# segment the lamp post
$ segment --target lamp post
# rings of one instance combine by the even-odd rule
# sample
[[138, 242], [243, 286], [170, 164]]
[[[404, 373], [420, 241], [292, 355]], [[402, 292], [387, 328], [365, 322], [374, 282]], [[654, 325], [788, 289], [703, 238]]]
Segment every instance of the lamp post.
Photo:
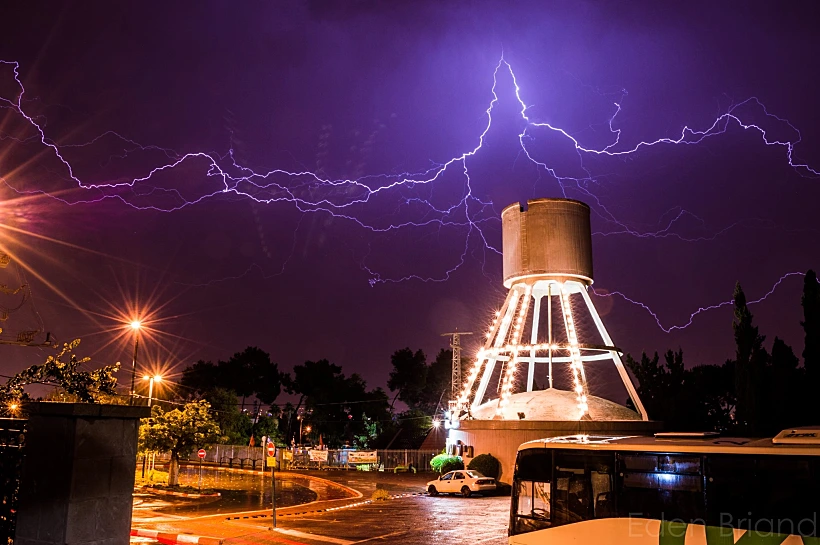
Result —
[[309, 437], [312, 429], [310, 425], [309, 425], [307, 426], [306, 426], [305, 430], [308, 435]]
[[135, 392], [135, 380], [136, 368], [138, 349], [139, 331], [141, 327], [141, 323], [139, 320], [135, 320], [130, 323], [130, 327], [134, 330], [134, 351], [132, 363], [131, 390], [130, 394], [131, 394], [130, 404], [133, 404], [134, 400]]
[[146, 375], [142, 378], [145, 380], [149, 380], [149, 385], [148, 406], [150, 407], [152, 403], [152, 398], [153, 388], [154, 382], [161, 382], [163, 378], [159, 375], [150, 376]]

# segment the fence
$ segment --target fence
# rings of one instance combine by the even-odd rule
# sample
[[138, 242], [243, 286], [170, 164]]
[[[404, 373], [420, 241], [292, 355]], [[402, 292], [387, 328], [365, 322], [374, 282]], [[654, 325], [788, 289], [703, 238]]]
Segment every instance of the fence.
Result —
[[15, 536], [16, 516], [23, 457], [23, 450], [25, 434], [25, 420], [2, 418], [0, 422], [0, 543], [12, 545]]
[[[377, 463], [354, 463], [349, 460], [350, 449], [328, 450], [327, 462], [311, 461], [308, 449], [290, 449], [292, 460], [282, 459], [283, 467], [291, 469], [356, 469], [393, 471], [397, 469], [408, 469], [412, 466], [417, 471], [431, 471], [430, 460], [441, 452], [434, 450], [377, 450]], [[255, 447], [231, 445], [215, 445], [206, 449], [204, 462], [231, 467], [254, 469], [263, 469], [266, 453], [262, 447]], [[157, 454], [157, 460], [167, 461], [171, 456], [167, 453]], [[191, 462], [200, 462], [196, 453], [192, 453], [187, 460]]]
[[345, 449], [339, 450], [328, 450], [328, 461], [311, 461], [309, 451], [297, 449], [293, 454], [293, 458], [289, 463], [289, 467], [293, 469], [347, 469], [380, 470], [390, 471], [415, 469], [417, 471], [431, 471], [430, 460], [441, 452], [433, 450], [377, 450], [377, 461], [373, 463], [358, 463], [350, 461], [349, 454], [354, 451]]

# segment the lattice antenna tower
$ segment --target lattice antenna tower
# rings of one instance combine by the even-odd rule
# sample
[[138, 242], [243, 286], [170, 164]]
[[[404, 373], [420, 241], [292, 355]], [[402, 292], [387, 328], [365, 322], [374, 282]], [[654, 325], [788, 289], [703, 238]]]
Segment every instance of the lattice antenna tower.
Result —
[[462, 377], [461, 342], [460, 337], [463, 335], [472, 335], [474, 332], [461, 332], [455, 331], [441, 334], [442, 337], [447, 336], [451, 337], [450, 345], [452, 349], [452, 359], [451, 400], [455, 400], [458, 398], [462, 383]]

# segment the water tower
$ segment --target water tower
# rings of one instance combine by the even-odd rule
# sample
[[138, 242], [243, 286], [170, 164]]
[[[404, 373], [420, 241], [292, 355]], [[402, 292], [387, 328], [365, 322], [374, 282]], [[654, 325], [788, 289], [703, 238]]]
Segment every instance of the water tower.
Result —
[[[516, 202], [502, 210], [503, 282], [509, 291], [503, 304], [492, 319], [484, 343], [465, 378], [457, 399], [451, 402], [448, 421], [448, 449], [467, 458], [482, 453], [491, 453], [501, 460], [503, 476], [509, 476], [517, 447], [522, 442], [546, 437], [575, 434], [606, 435], [642, 435], [661, 430], [661, 423], [650, 421], [621, 360], [621, 353], [610, 337], [588, 293], [593, 280], [590, 210], [586, 204], [575, 200], [548, 198], [527, 201], [526, 208]], [[622, 392], [622, 399], [630, 398], [633, 409], [594, 394], [611, 393], [614, 388]]]

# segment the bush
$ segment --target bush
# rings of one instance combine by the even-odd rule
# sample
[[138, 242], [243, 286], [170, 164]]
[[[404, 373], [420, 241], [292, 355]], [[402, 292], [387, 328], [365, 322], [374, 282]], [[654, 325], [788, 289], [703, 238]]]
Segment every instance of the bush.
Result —
[[167, 484], [169, 476], [168, 472], [166, 472], [155, 470], [150, 470], [147, 475], [147, 480], [153, 483]]
[[378, 489], [373, 492], [371, 499], [373, 501], [384, 501], [389, 499], [390, 495], [387, 490], [383, 489]]
[[478, 471], [484, 475], [496, 479], [498, 478], [500, 471], [500, 463], [496, 458], [489, 454], [480, 454], [471, 460], [467, 469]]
[[430, 464], [434, 471], [443, 474], [453, 470], [464, 469], [463, 459], [459, 456], [452, 456], [445, 454], [439, 454], [430, 461]]

